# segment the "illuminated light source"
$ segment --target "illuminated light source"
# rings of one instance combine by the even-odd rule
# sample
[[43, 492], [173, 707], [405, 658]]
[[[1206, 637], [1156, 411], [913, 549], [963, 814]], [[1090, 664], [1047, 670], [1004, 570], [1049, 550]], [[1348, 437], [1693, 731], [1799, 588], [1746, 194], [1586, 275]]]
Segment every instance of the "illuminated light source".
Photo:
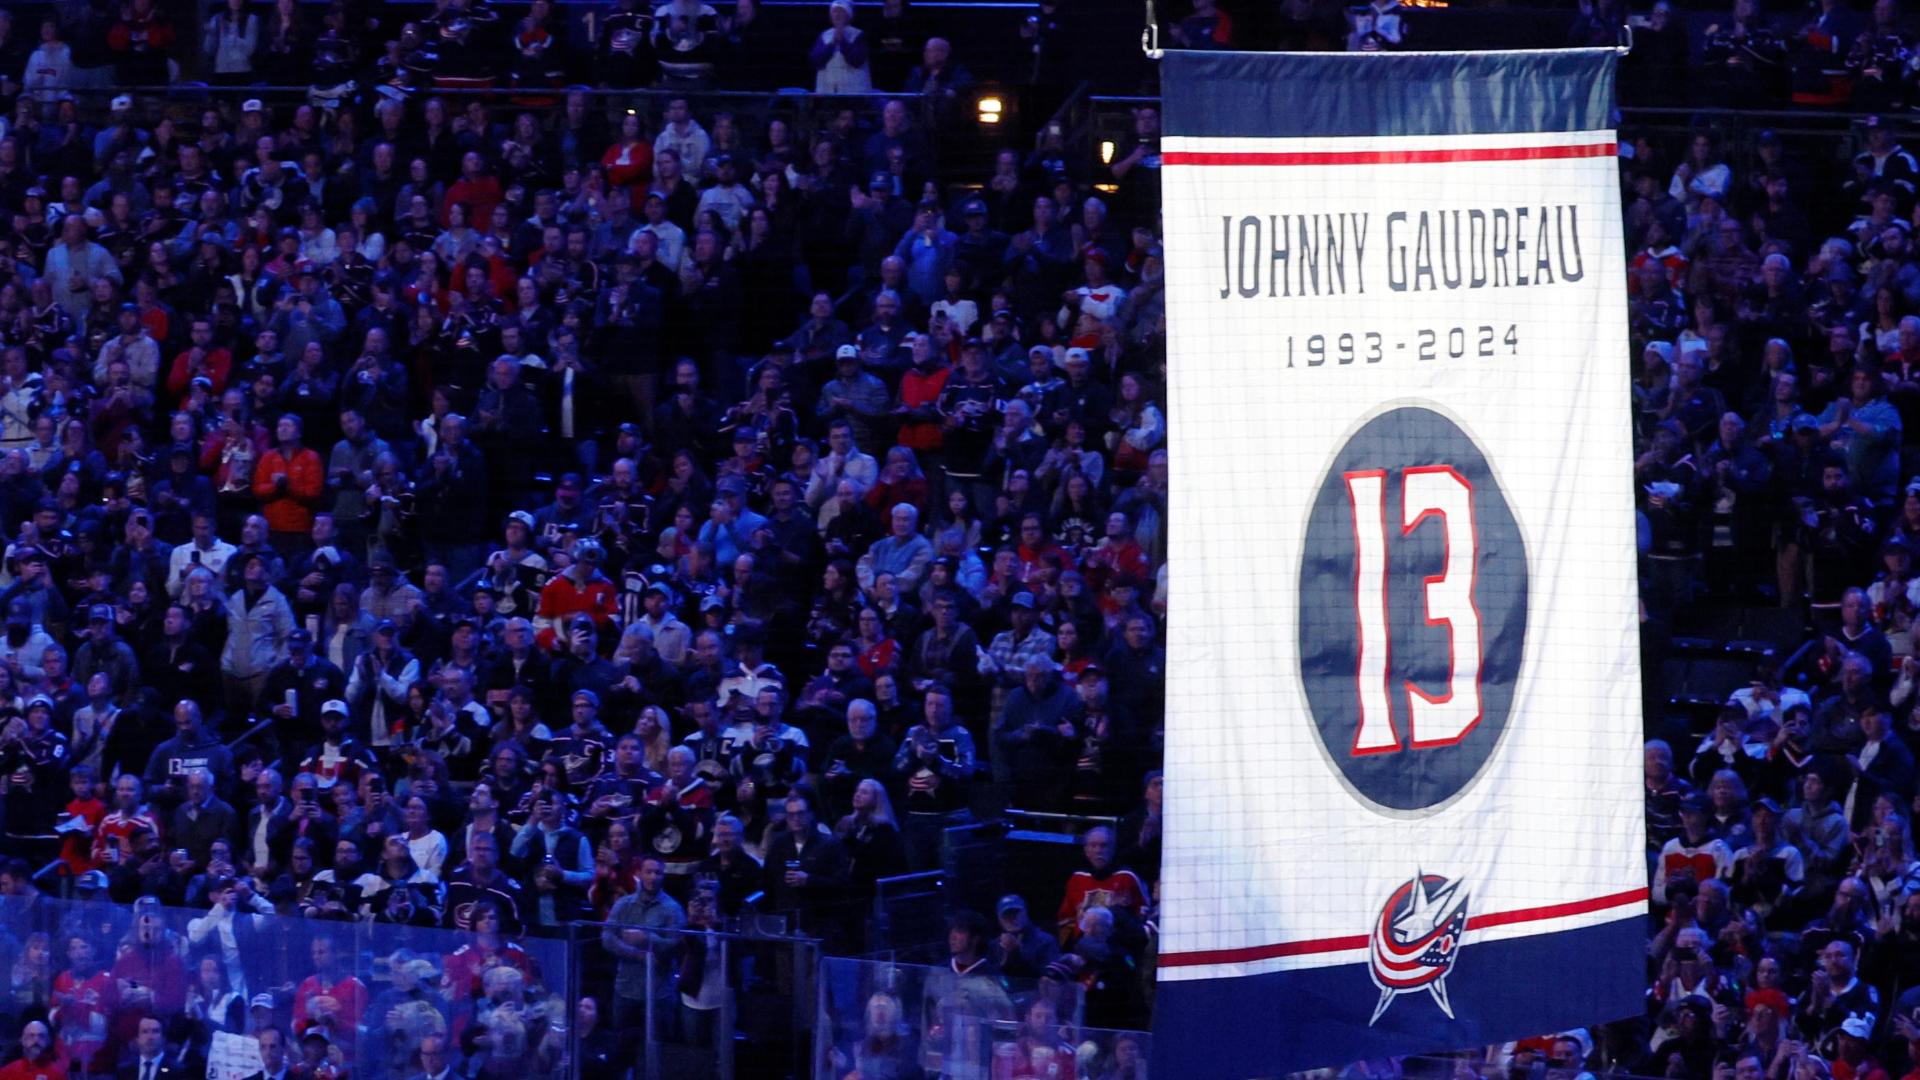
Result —
[[1102, 141], [1099, 147], [1100, 159], [1103, 164], [1111, 164], [1114, 158], [1116, 151], [1116, 144], [1112, 141]]
[[977, 103], [978, 121], [983, 124], [998, 124], [1002, 121], [1005, 108], [1003, 99], [996, 94], [990, 94], [980, 97]]

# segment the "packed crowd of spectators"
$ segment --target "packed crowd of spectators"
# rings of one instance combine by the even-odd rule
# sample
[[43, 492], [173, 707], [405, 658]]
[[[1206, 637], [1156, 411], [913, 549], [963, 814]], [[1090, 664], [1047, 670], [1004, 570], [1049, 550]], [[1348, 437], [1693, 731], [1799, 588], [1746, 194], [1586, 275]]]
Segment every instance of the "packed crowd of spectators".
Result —
[[[257, 1036], [269, 1076], [620, 1074], [642, 1034], [710, 1048], [718, 961], [698, 933], [755, 911], [856, 954], [877, 880], [942, 865], [944, 830], [1020, 809], [1117, 820], [1080, 836], [1084, 865], [1033, 911], [1020, 891], [948, 921], [949, 970], [1074, 987], [1088, 1024], [1144, 1028], [1151, 1008], [1167, 540], [1157, 113], [1143, 108], [1107, 166], [1074, 160], [1056, 137], [1005, 147], [982, 175], [955, 175], [938, 151], [965, 116], [966, 71], [940, 37], [903, 38], [904, 9], [827, 8], [807, 55], [822, 91], [901, 95], [745, 118], [700, 104], [754, 10], [621, 3], [584, 29], [537, 0], [520, 21], [455, 0], [400, 26], [338, 4], [319, 19], [230, 3], [189, 47], [144, 0], [104, 27], [46, 23], [31, 46], [0, 37], [6, 124], [0, 135], [0, 831], [0, 900], [14, 929], [45, 890], [114, 903], [126, 921], [0, 935], [1, 1024], [31, 1075], [194, 1067], [214, 1029]], [[1806, 606], [1815, 636], [1780, 648], [1703, 732], [1658, 720], [1646, 753], [1653, 892], [1647, 1017], [1500, 1048], [1499, 1066], [1776, 1080], [1876, 1080], [1920, 1068], [1920, 872], [1912, 837], [1920, 705], [1909, 628], [1920, 605], [1920, 260], [1912, 247], [1920, 166], [1876, 117], [1847, 176], [1831, 181], [1780, 137], [1629, 138], [1623, 153], [1649, 641], [1717, 604]], [[383, 959], [390, 983], [347, 988], [349, 962], [316, 943], [280, 993], [237, 985], [228, 961], [249, 935], [279, 919], [458, 934], [461, 947]], [[129, 86], [181, 77], [181, 57], [226, 90], [190, 104], [130, 94], [90, 109], [64, 83], [82, 32]], [[844, 1076], [938, 1072], [888, 992], [872, 993], [863, 1043], [834, 1049]], [[528, 953], [577, 922], [598, 922], [608, 978], [563, 1017]], [[356, 995], [398, 994], [442, 1018], [375, 1048]], [[1022, 1060], [1057, 1059], [1058, 993], [1021, 1002]], [[1379, 3], [1326, 47], [1393, 48], [1406, 28]], [[295, 63], [315, 72], [309, 101], [269, 105], [243, 88]], [[1232, 20], [1206, 1], [1175, 17], [1184, 44], [1231, 44]], [[170, 957], [198, 991], [161, 1000], [141, 973]], [[684, 87], [687, 97], [622, 99], [573, 83]], [[1041, 4], [1026, 48], [1045, 69], [1053, 7]], [[1136, 1041], [1093, 1067], [1139, 1076]], [[518, 97], [455, 94], [486, 83]]]
[[[31, 50], [3, 43], [7, 125], [0, 137], [0, 824], [0, 902], [25, 906], [44, 890], [197, 920], [171, 936], [162, 919], [0, 934], [1, 1021], [31, 1076], [142, 1069], [158, 1035], [174, 1068], [194, 1069], [223, 1023], [121, 968], [163, 952], [266, 1009], [224, 1029], [258, 1033], [269, 1076], [538, 1074], [566, 1044], [521, 948], [597, 919], [609, 977], [585, 1000], [626, 1041], [603, 1056], [608, 1076], [632, 1064], [651, 993], [658, 1036], [710, 1042], [712, 1001], [728, 979], [680, 928], [718, 928], [754, 911], [858, 953], [876, 879], [941, 866], [943, 829], [1018, 808], [1123, 820], [1086, 834], [1086, 865], [1029, 918], [1022, 896], [952, 918], [954, 969], [1080, 986], [1089, 1023], [1143, 1027], [1158, 835], [1166, 480], [1156, 115], [1148, 108], [1096, 194], [1056, 141], [1006, 148], [987, 174], [953, 177], [935, 151], [960, 118], [966, 74], [938, 36], [894, 42], [896, 8], [853, 30], [845, 3], [826, 8], [810, 57], [824, 90], [900, 93], [746, 120], [681, 97], [628, 98], [562, 82], [700, 88], [753, 7], [615, 4], [578, 48], [545, 29], [546, 0], [519, 20], [455, 0], [418, 22], [389, 26], [352, 5], [261, 11], [235, 0], [207, 22], [199, 61], [209, 82], [240, 85], [311, 67], [310, 99], [276, 107], [240, 88], [188, 104], [132, 93], [87, 105], [65, 83], [78, 27], [48, 18]], [[369, 1019], [332, 956], [287, 981], [319, 980], [333, 1008], [316, 1013], [218, 969], [274, 918], [458, 932], [476, 952], [391, 961], [446, 1021], [396, 1061], [351, 1034]], [[133, 0], [103, 36], [128, 87], [180, 78], [188, 28]], [[552, 90], [550, 101], [453, 94], [476, 84]], [[532, 1051], [498, 1053], [504, 999]]]
[[1911, 586], [1920, 525], [1920, 316], [1920, 272], [1912, 248], [1917, 170], [1891, 122], [1869, 115], [1856, 130], [1858, 154], [1842, 177], [1816, 181], [1808, 158], [1770, 131], [1731, 143], [1704, 129], [1666, 149], [1644, 138], [1626, 140], [1622, 158], [1629, 243], [1642, 548], [1650, 672], [1657, 672], [1667, 636], [1684, 633], [1717, 604], [1775, 605], [1808, 613], [1809, 639], [1775, 641], [1745, 684], [1692, 724], [1667, 720], [1664, 700], [1651, 711], [1645, 770], [1653, 901], [1660, 920], [1648, 948], [1651, 1036], [1641, 1048], [1641, 1070], [1662, 1075], [1874, 1078], [1920, 1068], [1920, 869], [1913, 838], [1920, 725], [1911, 632], [1920, 590]]

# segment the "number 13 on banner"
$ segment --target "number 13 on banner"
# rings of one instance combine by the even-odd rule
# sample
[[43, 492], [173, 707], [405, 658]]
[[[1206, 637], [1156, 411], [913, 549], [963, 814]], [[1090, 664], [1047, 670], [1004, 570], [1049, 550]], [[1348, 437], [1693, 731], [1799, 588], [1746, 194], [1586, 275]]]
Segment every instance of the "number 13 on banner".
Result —
[[[1444, 534], [1445, 552], [1442, 569], [1421, 582], [1427, 623], [1448, 627], [1449, 672], [1444, 689], [1434, 694], [1405, 679], [1407, 741], [1416, 749], [1454, 745], [1478, 724], [1482, 711], [1480, 689], [1481, 644], [1480, 619], [1474, 600], [1474, 579], [1478, 554], [1471, 483], [1450, 465], [1428, 465], [1400, 470], [1402, 518], [1398, 535], [1406, 538], [1432, 518]], [[1392, 644], [1388, 615], [1388, 524], [1386, 518], [1388, 471], [1376, 469], [1344, 474], [1351, 509], [1355, 552], [1354, 595], [1357, 631], [1358, 722], [1350, 752], [1354, 756], [1396, 752], [1405, 747], [1393, 719]]]

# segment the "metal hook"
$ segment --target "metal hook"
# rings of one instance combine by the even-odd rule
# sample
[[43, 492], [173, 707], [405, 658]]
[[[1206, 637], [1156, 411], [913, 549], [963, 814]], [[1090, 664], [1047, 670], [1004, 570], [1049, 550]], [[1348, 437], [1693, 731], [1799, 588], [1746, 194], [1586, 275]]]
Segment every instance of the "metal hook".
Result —
[[1142, 49], [1147, 58], [1157, 61], [1163, 57], [1164, 51], [1159, 47], [1158, 24], [1153, 0], [1145, 0], [1145, 26], [1142, 33]]

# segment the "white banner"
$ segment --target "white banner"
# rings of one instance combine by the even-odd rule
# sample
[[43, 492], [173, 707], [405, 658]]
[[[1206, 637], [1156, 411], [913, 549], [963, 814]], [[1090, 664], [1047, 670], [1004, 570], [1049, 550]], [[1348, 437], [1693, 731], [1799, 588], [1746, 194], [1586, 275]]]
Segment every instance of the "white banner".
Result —
[[1274, 138], [1175, 134], [1164, 139], [1173, 534], [1160, 979], [1170, 1012], [1155, 1027], [1251, 1020], [1263, 995], [1331, 1025], [1320, 1052], [1470, 1045], [1529, 1022], [1525, 1000], [1552, 970], [1577, 973], [1598, 941], [1638, 940], [1645, 901], [1640, 695], [1625, 283], [1613, 131]]

